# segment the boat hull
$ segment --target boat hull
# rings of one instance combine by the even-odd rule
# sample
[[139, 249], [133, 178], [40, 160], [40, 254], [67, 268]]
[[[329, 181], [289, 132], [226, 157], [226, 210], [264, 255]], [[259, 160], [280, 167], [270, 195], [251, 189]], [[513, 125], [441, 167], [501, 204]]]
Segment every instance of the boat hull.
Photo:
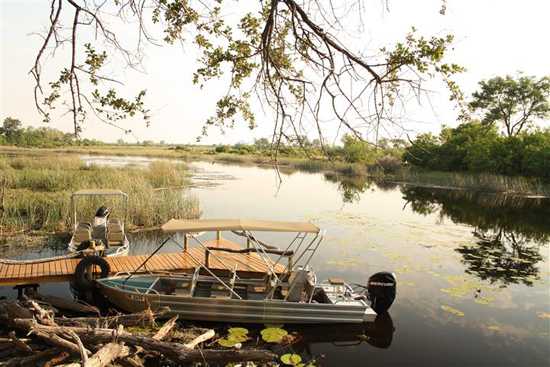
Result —
[[102, 292], [109, 301], [122, 310], [129, 312], [139, 312], [151, 307], [153, 311], [163, 307], [169, 307], [172, 314], [178, 314], [182, 319], [195, 320], [240, 323], [285, 324], [358, 324], [368, 322], [374, 322], [376, 314], [368, 305], [355, 302], [348, 304], [339, 303], [335, 304], [301, 303], [268, 300], [260, 300], [218, 299], [198, 297], [186, 297], [174, 295], [165, 295], [149, 293], [145, 294], [129, 291], [99, 283]]

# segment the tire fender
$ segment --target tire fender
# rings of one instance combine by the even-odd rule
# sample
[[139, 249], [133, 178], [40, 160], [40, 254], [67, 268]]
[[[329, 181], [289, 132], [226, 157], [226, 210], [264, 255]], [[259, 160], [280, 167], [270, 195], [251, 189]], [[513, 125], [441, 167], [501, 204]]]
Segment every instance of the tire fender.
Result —
[[75, 286], [80, 290], [88, 290], [94, 288], [95, 284], [94, 279], [90, 279], [88, 276], [88, 270], [90, 266], [97, 266], [100, 268], [100, 272], [96, 278], [104, 278], [108, 276], [110, 272], [110, 266], [108, 262], [103, 258], [99, 256], [86, 256], [77, 264], [74, 275], [75, 281]]

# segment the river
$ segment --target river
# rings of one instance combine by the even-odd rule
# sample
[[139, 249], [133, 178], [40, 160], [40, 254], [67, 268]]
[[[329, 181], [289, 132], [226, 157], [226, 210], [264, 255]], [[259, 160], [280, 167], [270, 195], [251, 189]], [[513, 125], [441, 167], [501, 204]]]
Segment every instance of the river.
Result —
[[[302, 335], [301, 341], [283, 352], [299, 353], [305, 361], [315, 360], [317, 366], [548, 366], [550, 362], [550, 255], [550, 200], [539, 198], [526, 199], [462, 191], [439, 190], [367, 181], [319, 173], [277, 172], [271, 168], [193, 162], [191, 166], [193, 171], [193, 187], [185, 194], [199, 197], [203, 218], [244, 218], [311, 221], [326, 231], [325, 240], [311, 263], [319, 278], [338, 277], [364, 285], [371, 274], [384, 270], [395, 272], [398, 281], [397, 299], [380, 326], [381, 339], [374, 335], [358, 337], [355, 328], [291, 329]], [[151, 236], [135, 235], [133, 253], [150, 252], [156, 245]], [[148, 159], [82, 157], [103, 164], [147, 164]], [[70, 295], [67, 285], [53, 284], [41, 286], [41, 292]], [[259, 234], [259, 238], [283, 247], [288, 243], [284, 236], [267, 236]], [[48, 249], [36, 251], [32, 256], [47, 256], [64, 251]], [[14, 291], [5, 289], [0, 292], [5, 295]]]

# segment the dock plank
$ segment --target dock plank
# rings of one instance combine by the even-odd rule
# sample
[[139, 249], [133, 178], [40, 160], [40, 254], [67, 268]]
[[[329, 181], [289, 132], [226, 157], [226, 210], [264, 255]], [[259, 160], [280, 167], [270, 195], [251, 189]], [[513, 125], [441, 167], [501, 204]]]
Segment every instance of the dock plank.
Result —
[[[72, 278], [76, 267], [81, 259], [74, 258], [70, 259], [63, 259], [47, 262], [23, 264], [0, 263], [0, 285], [8, 285], [30, 283], [36, 283], [56, 281], [67, 281]], [[204, 265], [204, 249], [200, 247], [194, 247], [184, 251], [157, 254], [150, 258], [147, 268], [150, 271], [192, 271], [197, 265], [193, 258]], [[242, 273], [246, 272], [263, 273], [267, 272], [269, 267], [265, 264], [257, 254], [238, 254], [217, 252], [214, 256], [210, 255], [210, 267], [217, 271], [232, 270], [237, 264], [237, 270]], [[149, 255], [133, 255], [105, 258], [111, 267], [111, 274], [119, 272], [133, 272]], [[206, 246], [211, 246], [231, 248], [239, 248], [237, 244], [227, 240], [219, 240], [205, 241]], [[275, 270], [279, 272], [284, 270], [284, 265], [278, 265]], [[139, 272], [144, 272], [143, 267]]]

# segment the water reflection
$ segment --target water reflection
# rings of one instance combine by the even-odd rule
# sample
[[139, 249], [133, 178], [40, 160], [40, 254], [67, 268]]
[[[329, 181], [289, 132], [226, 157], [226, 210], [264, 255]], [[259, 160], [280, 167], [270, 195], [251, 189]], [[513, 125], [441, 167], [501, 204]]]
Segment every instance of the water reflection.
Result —
[[425, 215], [436, 213], [442, 218], [448, 218], [457, 223], [467, 224], [473, 227], [474, 243], [459, 246], [456, 251], [462, 255], [462, 262], [467, 267], [465, 271], [493, 284], [498, 283], [502, 286], [521, 283], [530, 286], [539, 278], [538, 263], [544, 260], [540, 252], [550, 239], [550, 230], [547, 222], [550, 217], [550, 200], [546, 198], [531, 198], [453, 190], [431, 189], [415, 187], [402, 187], [403, 197], [414, 212]]
[[466, 272], [475, 275], [483, 280], [487, 280], [493, 284], [498, 282], [505, 286], [509, 284], [515, 284], [522, 283], [531, 287], [534, 281], [539, 279], [537, 263], [543, 260], [540, 250], [538, 245], [532, 243], [523, 235], [505, 231], [501, 229], [497, 231], [487, 231], [475, 230], [473, 233], [478, 240], [474, 245], [463, 245], [455, 250], [463, 255], [462, 261], [466, 266]]
[[352, 203], [360, 200], [361, 195], [365, 192], [371, 187], [372, 181], [364, 177], [351, 176], [339, 175], [332, 173], [325, 173], [324, 176], [325, 180], [338, 184], [338, 191], [341, 193], [343, 202], [346, 203]]

